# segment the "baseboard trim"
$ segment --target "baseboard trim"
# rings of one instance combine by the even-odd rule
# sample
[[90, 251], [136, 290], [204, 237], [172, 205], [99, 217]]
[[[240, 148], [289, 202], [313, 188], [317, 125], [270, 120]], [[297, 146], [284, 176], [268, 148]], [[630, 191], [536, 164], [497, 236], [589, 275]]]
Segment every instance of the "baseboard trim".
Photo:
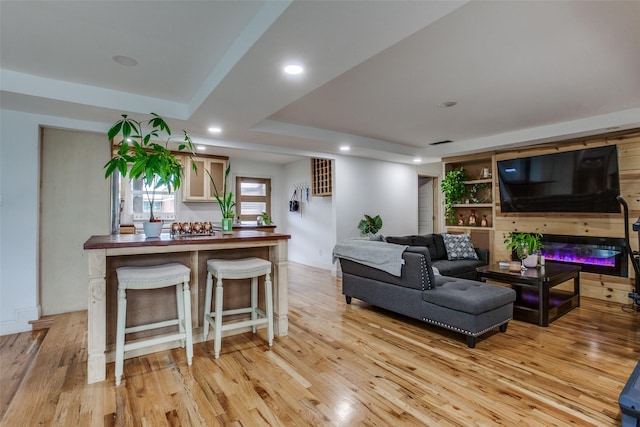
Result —
[[0, 322], [0, 336], [8, 335], [18, 333], [31, 331], [32, 329], [30, 322], [35, 321], [40, 317], [40, 306], [30, 308], [15, 310], [15, 320], [9, 320]]

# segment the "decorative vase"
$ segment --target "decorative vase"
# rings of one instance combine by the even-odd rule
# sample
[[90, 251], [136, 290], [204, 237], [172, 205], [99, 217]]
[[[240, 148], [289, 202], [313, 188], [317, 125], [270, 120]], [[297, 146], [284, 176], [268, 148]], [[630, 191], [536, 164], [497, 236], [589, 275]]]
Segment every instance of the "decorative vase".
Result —
[[468, 225], [471, 226], [476, 226], [477, 224], [477, 218], [474, 210], [472, 210], [468, 221]]
[[222, 230], [223, 234], [228, 234], [232, 233], [233, 229], [233, 218], [223, 218], [222, 221]]
[[148, 221], [143, 223], [143, 226], [144, 232], [147, 238], [155, 238], [159, 237], [162, 231], [163, 224], [161, 221], [151, 222]]

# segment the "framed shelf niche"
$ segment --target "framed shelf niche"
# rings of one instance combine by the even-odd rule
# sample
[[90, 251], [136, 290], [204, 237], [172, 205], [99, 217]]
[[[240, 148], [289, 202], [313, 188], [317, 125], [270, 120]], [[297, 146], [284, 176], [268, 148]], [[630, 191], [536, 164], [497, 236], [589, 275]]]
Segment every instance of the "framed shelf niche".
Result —
[[[456, 222], [453, 224], [446, 220], [445, 228], [447, 232], [456, 234], [469, 233], [475, 246], [483, 248], [492, 249], [494, 236], [495, 205], [496, 195], [495, 182], [496, 176], [494, 156], [491, 152], [481, 157], [474, 155], [447, 158], [443, 158], [443, 175], [452, 170], [462, 167], [465, 171], [467, 179], [464, 183], [467, 190], [467, 194], [461, 203], [454, 205]], [[469, 219], [473, 211], [476, 217], [476, 225], [469, 225]], [[489, 226], [482, 227], [481, 223], [485, 215]], [[458, 223], [461, 214], [464, 223], [461, 227]], [[493, 254], [491, 250], [492, 259]]]

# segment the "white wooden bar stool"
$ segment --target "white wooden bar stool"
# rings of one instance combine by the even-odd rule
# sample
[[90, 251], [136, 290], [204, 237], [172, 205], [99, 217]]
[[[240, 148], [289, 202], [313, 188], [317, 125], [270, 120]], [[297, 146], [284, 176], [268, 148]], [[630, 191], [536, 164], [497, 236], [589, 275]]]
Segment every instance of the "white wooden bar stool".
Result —
[[[145, 267], [121, 267], [116, 269], [118, 281], [118, 297], [115, 365], [115, 381], [116, 385], [120, 384], [123, 372], [124, 352], [142, 348], [162, 343], [180, 340], [183, 348], [186, 342], [187, 361], [191, 366], [193, 355], [191, 307], [189, 284], [191, 269], [179, 263], [170, 263], [162, 265]], [[176, 294], [178, 318], [142, 325], [126, 327], [126, 309], [127, 305], [126, 290], [155, 289], [164, 288], [170, 286], [176, 286]], [[125, 334], [165, 327], [178, 324], [178, 332], [138, 340], [125, 344]]]
[[[258, 325], [267, 323], [267, 334], [269, 346], [272, 346], [274, 333], [273, 326], [273, 308], [272, 285], [270, 277], [271, 263], [263, 259], [253, 257], [249, 258], [227, 260], [219, 259], [211, 259], [207, 261], [207, 277], [204, 313], [203, 340], [206, 341], [210, 323], [214, 330], [214, 358], [219, 358], [221, 346], [221, 335], [224, 331], [251, 326], [254, 334]], [[223, 310], [223, 279], [247, 279], [251, 277], [251, 306], [246, 308]], [[266, 313], [258, 307], [258, 277], [265, 275], [264, 287], [265, 291], [265, 305]], [[223, 324], [222, 318], [226, 315], [240, 314], [251, 313], [251, 319]], [[215, 310], [211, 313], [211, 307], [214, 275], [216, 277]]]

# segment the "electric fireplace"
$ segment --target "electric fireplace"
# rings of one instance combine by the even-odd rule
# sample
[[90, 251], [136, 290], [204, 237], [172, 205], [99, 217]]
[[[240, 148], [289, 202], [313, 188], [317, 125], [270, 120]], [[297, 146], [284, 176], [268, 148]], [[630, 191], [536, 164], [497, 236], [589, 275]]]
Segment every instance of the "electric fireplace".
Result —
[[567, 263], [581, 266], [583, 272], [587, 272], [624, 277], [628, 277], [628, 256], [626, 252], [624, 238], [619, 238], [580, 236], [558, 235], [544, 235], [542, 239], [542, 253], [547, 261]]

